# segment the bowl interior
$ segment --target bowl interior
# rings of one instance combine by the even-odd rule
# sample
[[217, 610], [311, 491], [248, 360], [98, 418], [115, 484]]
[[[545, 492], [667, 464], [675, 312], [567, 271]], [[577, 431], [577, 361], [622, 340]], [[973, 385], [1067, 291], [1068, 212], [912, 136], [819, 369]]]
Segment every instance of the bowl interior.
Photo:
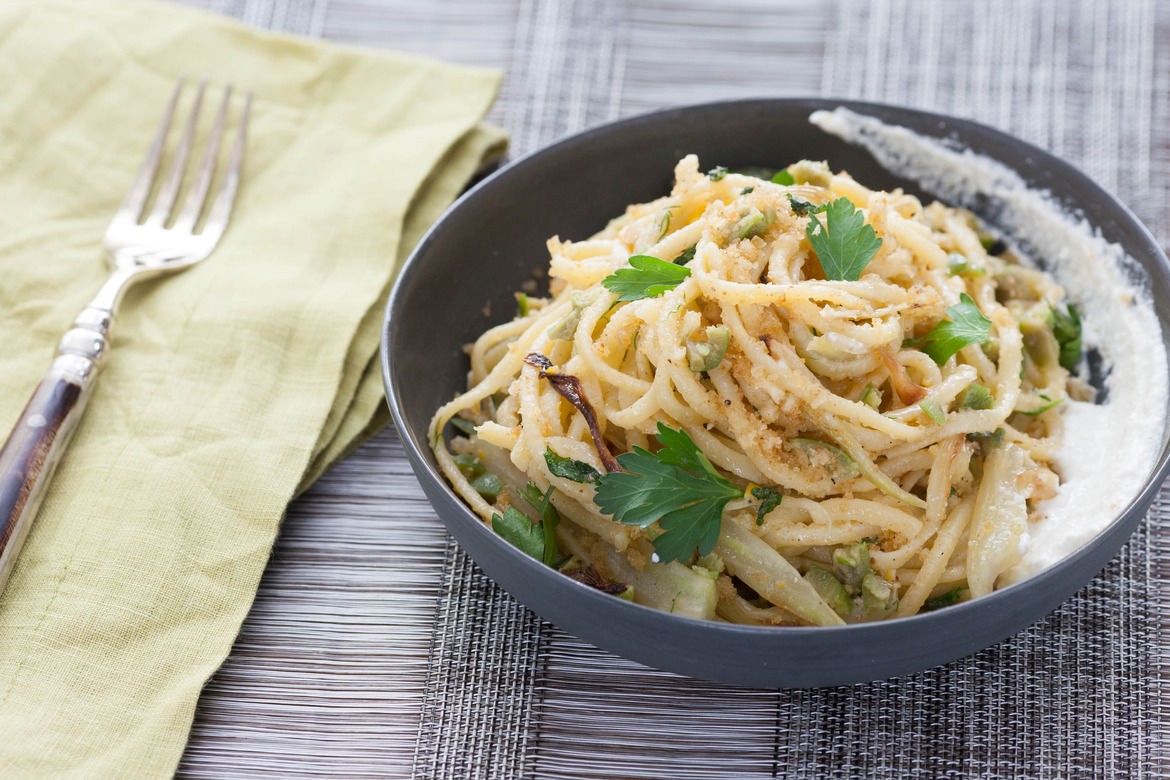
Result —
[[[487, 573], [540, 614], [595, 643], [661, 667], [710, 678], [767, 685], [852, 683], [928, 667], [985, 647], [1036, 620], [1086, 582], [1115, 553], [1136, 524], [1167, 470], [1166, 432], [1151, 487], [1093, 543], [1048, 572], [981, 599], [917, 618], [836, 629], [767, 629], [700, 622], [658, 613], [588, 590], [525, 557], [498, 538], [455, 498], [438, 473], [426, 441], [426, 425], [437, 407], [465, 387], [467, 362], [461, 348], [490, 326], [510, 319], [516, 310], [512, 292], [547, 268], [547, 238], [584, 239], [633, 203], [651, 200], [670, 191], [674, 164], [685, 154], [696, 153], [704, 170], [715, 165], [781, 167], [801, 158], [823, 159], [873, 188], [901, 188], [929, 199], [929, 193], [881, 168], [866, 151], [826, 134], [807, 122], [811, 111], [843, 105], [929, 136], [952, 139], [1017, 171], [1029, 185], [1048, 191], [1099, 229], [1104, 239], [1118, 244], [1146, 270], [1166, 341], [1170, 277], [1163, 252], [1129, 211], [1073, 167], [1017, 139], [974, 123], [901, 108], [857, 102], [795, 99], [743, 101], [675, 109], [604, 126], [560, 142], [499, 171], [463, 197], [426, 236], [404, 268], [390, 300], [383, 342], [383, 367], [395, 421], [418, 476], [444, 522]], [[700, 651], [663, 656], [638, 650], [646, 644], [705, 642], [714, 639], [749, 648], [741, 659], [753, 667], [729, 671], [725, 654], [718, 659]], [[911, 638], [899, 658], [860, 657], [842, 670], [840, 631], [858, 632], [892, 643], [890, 655]], [[794, 676], [788, 664], [769, 659], [777, 653], [818, 666], [823, 673]], [[974, 630], [961, 624], [986, 621]]]

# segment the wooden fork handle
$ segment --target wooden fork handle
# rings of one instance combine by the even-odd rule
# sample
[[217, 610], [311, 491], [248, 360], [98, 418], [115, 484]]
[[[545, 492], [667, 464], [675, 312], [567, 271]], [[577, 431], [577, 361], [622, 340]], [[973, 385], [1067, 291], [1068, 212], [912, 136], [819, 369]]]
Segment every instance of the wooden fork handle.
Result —
[[107, 311], [91, 307], [86, 309], [62, 339], [58, 348], [58, 355], [34, 392], [0, 452], [0, 591], [4, 589], [43, 498], [46, 487], [80, 420], [100, 363], [106, 350], [112, 315]]

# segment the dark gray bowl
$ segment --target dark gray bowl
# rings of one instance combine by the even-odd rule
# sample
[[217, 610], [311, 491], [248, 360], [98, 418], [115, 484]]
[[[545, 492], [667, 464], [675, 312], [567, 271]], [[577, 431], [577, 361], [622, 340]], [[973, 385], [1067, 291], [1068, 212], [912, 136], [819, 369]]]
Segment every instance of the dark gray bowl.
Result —
[[826, 159], [872, 187], [919, 189], [881, 169], [866, 152], [827, 135], [808, 123], [809, 112], [843, 105], [929, 136], [950, 138], [1017, 171], [1031, 185], [1051, 192], [1097, 226], [1106, 240], [1120, 244], [1148, 273], [1165, 337], [1169, 333], [1170, 265], [1150, 234], [1126, 208], [1075, 168], [1032, 145], [972, 122], [897, 107], [846, 101], [775, 99], [698, 105], [623, 120], [571, 137], [505, 167], [467, 193], [427, 234], [403, 269], [389, 301], [382, 345], [383, 371], [393, 417], [417, 477], [446, 527], [489, 576], [540, 616], [601, 647], [655, 667], [707, 679], [759, 686], [812, 687], [862, 682], [925, 670], [990, 646], [1041, 618], [1089, 581], [1115, 555], [1141, 519], [1168, 471], [1166, 434], [1153, 475], [1140, 495], [1094, 540], [1056, 566], [1028, 580], [967, 603], [911, 618], [835, 628], [769, 628], [706, 622], [663, 613], [602, 594], [535, 562], [496, 536], [452, 492], [439, 473], [425, 438], [428, 421], [437, 407], [465, 387], [467, 363], [460, 346], [514, 312], [513, 291], [539, 267], [547, 267], [546, 237], [581, 239], [597, 231], [630, 203], [652, 200], [669, 190], [674, 163], [686, 153], [698, 153], [702, 164], [781, 166], [799, 158]]

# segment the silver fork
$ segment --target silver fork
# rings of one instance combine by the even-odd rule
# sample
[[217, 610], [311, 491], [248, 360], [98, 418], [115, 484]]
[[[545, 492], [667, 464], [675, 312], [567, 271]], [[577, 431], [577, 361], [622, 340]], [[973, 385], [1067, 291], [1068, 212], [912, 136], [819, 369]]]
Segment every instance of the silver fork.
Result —
[[224, 92], [204, 155], [179, 213], [173, 212], [184, 179], [206, 82], [200, 82], [166, 175], [161, 178], [151, 211], [144, 213], [159, 171], [169, 130], [185, 81], [178, 80], [155, 137], [132, 186], [107, 228], [102, 244], [112, 273], [58, 344], [58, 355], [34, 392], [0, 452], [0, 591], [4, 589], [44, 494], [44, 490], [79, 421], [108, 347], [115, 312], [126, 290], [135, 283], [190, 267], [207, 257], [218, 244], [228, 224], [240, 180], [251, 96], [246, 94], [236, 136], [219, 191], [207, 211], [201, 230], [195, 232], [214, 176], [231, 95], [230, 84]]

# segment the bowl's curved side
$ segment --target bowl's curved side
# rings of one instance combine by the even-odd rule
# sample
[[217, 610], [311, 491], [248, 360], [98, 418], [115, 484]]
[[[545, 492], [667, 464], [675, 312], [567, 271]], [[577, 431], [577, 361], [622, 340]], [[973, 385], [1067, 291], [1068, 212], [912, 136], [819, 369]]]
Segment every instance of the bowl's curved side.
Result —
[[951, 138], [1016, 170], [1032, 186], [1045, 189], [1100, 229], [1104, 239], [1119, 244], [1146, 269], [1160, 313], [1164, 340], [1170, 339], [1170, 267], [1154, 240], [1126, 208], [1071, 166], [1019, 140], [974, 123], [890, 106], [829, 100], [755, 100], [678, 109], [630, 119], [580, 134], [505, 167], [466, 194], [426, 235], [404, 267], [390, 298], [383, 333], [382, 364], [391, 411], [416, 475], [445, 525], [487, 574], [534, 611], [585, 640], [649, 665], [698, 677], [751, 685], [803, 687], [853, 683], [919, 671], [977, 651], [1026, 627], [1074, 593], [1109, 561], [1136, 527], [1170, 467], [1166, 439], [1149, 485], [1125, 512], [1090, 543], [1048, 571], [983, 598], [914, 618], [838, 628], [775, 629], [697, 621], [662, 613], [601, 594], [540, 565], [500, 539], [457, 498], [439, 474], [426, 440], [427, 423], [437, 406], [465, 386], [466, 361], [460, 347], [511, 313], [513, 289], [548, 263], [544, 243], [549, 232], [576, 239], [594, 233], [629, 203], [650, 200], [669, 190], [674, 162], [692, 151], [708, 164], [781, 166], [799, 157], [823, 158], [875, 187], [919, 189], [877, 166], [867, 153], [822, 133], [806, 121], [810, 111], [843, 105], [930, 136]]
[[[452, 522], [464, 505], [435, 481], [423, 479], [423, 490], [459, 544], [495, 582], [543, 618], [576, 636], [616, 654], [656, 668], [718, 682], [763, 687], [807, 688], [854, 684], [915, 673], [958, 659], [994, 644], [1022, 630], [1064, 602], [1109, 561], [1135, 528], [1149, 502], [1108, 529], [1109, 537], [1082, 549], [1078, 559], [1057, 575], [1030, 579], [1028, 587], [1008, 597], [1006, 590], [955, 607], [906, 619], [834, 628], [759, 628], [682, 618], [608, 596], [544, 567], [537, 568], [517, 549], [502, 544], [483, 523]], [[412, 467], [426, 468], [410, 450]]]

